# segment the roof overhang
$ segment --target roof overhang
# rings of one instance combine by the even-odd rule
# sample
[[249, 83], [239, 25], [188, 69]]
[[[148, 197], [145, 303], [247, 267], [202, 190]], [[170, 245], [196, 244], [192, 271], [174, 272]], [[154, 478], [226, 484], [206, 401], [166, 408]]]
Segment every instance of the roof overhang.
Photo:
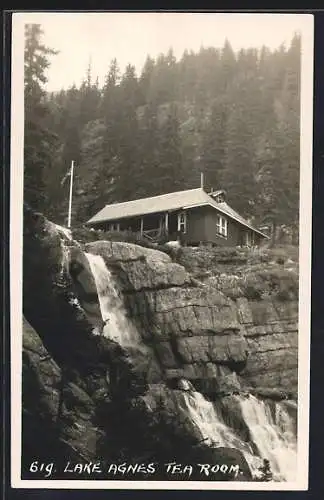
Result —
[[95, 221], [91, 219], [84, 223], [84, 225], [89, 225], [104, 224], [104, 223], [117, 221], [125, 219], [130, 219], [148, 216], [149, 215], [156, 215], [168, 212], [169, 213], [185, 209], [181, 207], [179, 208], [178, 208], [163, 210], [148, 212], [143, 214], [143, 213], [134, 214], [130, 215], [126, 215], [112, 218], [106, 218], [101, 220]]
[[220, 207], [216, 206], [209, 202], [200, 203], [187, 205], [172, 209], [163, 210], [155, 212], [149, 212], [145, 214], [138, 213], [131, 216], [125, 215], [127, 216], [122, 216], [114, 218], [101, 220], [97, 221], [92, 221], [91, 219], [84, 224], [91, 226], [95, 225], [99, 225], [108, 222], [118, 221], [124, 219], [129, 219], [136, 218], [147, 215], [161, 214], [166, 212], [171, 213], [180, 210], [187, 210], [200, 207], [209, 206], [225, 215], [231, 219], [235, 221], [267, 239], [269, 239], [269, 236], [257, 229], [247, 223], [243, 222], [234, 216], [235, 215], [230, 214]]

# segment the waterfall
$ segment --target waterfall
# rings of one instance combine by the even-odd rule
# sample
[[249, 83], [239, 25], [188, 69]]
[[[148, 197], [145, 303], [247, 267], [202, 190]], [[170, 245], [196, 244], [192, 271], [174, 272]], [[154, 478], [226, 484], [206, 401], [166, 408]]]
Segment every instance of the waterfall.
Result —
[[117, 341], [121, 346], [136, 345], [140, 342], [140, 337], [136, 329], [127, 318], [123, 302], [117, 290], [110, 272], [101, 256], [88, 253], [84, 253], [87, 259], [96, 284], [100, 308], [104, 325], [102, 335]]
[[207, 444], [214, 447], [225, 447], [239, 449], [244, 455], [252, 471], [263, 465], [261, 459], [253, 454], [253, 449], [251, 444], [240, 438], [231, 427], [226, 424], [214, 404], [206, 399], [200, 392], [184, 392], [182, 395], [182, 401], [179, 401], [179, 406], [183, 411], [187, 411], [196, 427], [201, 432], [201, 438]]
[[282, 403], [275, 403], [274, 415], [270, 407], [266, 402], [259, 400], [251, 395], [247, 398], [239, 398], [239, 403], [241, 407], [244, 419], [249, 428], [251, 436], [259, 451], [260, 456], [269, 460], [271, 468], [277, 480], [288, 481], [292, 481], [296, 480], [297, 459], [297, 443], [293, 420]]
[[[272, 404], [262, 401], [251, 395], [235, 395], [231, 396], [249, 433], [249, 441], [243, 439], [229, 418], [226, 423], [226, 409], [221, 400], [216, 404], [208, 400], [200, 393], [187, 388], [191, 386], [189, 382], [186, 390], [175, 392], [179, 411], [189, 418], [201, 436], [201, 440], [210, 446], [233, 448], [240, 450], [244, 455], [255, 478], [259, 476], [259, 469], [263, 464], [263, 459], [269, 460], [271, 470], [275, 481], [294, 481], [297, 467], [297, 446], [294, 420], [283, 403], [277, 402]], [[114, 283], [113, 278], [102, 257], [98, 255], [87, 253], [85, 255], [89, 263], [96, 285], [102, 317], [104, 325], [102, 334], [116, 341], [124, 346], [138, 346], [141, 342], [140, 336], [134, 325], [127, 318], [123, 302]]]
[[250, 445], [238, 437], [222, 420], [212, 402], [206, 400], [202, 394], [198, 392], [184, 392], [183, 397], [184, 403], [193, 421], [201, 432], [202, 438], [210, 444], [218, 446], [225, 446], [243, 449], [248, 453], [252, 454], [252, 449]]
[[[295, 481], [297, 462], [296, 437], [294, 430], [294, 422], [282, 403], [275, 403], [274, 412], [272, 412], [269, 404], [251, 395], [247, 396], [232, 396], [237, 402], [242, 411], [242, 417], [250, 432], [250, 442], [245, 441], [236, 433], [235, 429], [227, 425], [220, 413], [212, 402], [206, 400], [202, 394], [197, 392], [184, 392], [179, 406], [183, 411], [187, 411], [195, 425], [199, 429], [202, 438], [208, 445], [235, 448], [242, 451], [253, 473], [257, 476], [257, 470], [262, 464], [264, 459], [269, 460], [272, 473], [275, 481]], [[258, 456], [253, 449], [251, 442], [258, 451]]]
[[54, 224], [58, 232], [64, 235], [67, 239], [72, 240], [72, 234], [71, 230], [65, 227], [58, 224]]

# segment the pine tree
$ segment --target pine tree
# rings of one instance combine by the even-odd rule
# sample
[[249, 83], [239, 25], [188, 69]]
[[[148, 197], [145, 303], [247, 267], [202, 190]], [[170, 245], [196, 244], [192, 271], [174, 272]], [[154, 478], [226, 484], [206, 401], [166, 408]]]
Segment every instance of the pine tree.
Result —
[[120, 154], [120, 168], [118, 174], [118, 193], [120, 201], [126, 201], [137, 197], [138, 178], [137, 180], [139, 160], [138, 149], [139, 151], [139, 130], [136, 110], [139, 103], [139, 88], [134, 66], [128, 65], [121, 80], [120, 87], [120, 95], [121, 99], [120, 110], [120, 125], [119, 132]]
[[90, 122], [99, 118], [100, 110], [100, 104], [101, 96], [98, 84], [98, 79], [94, 83], [92, 80], [92, 73], [91, 62], [89, 62], [85, 78], [82, 83], [79, 93], [80, 97], [80, 126], [81, 128]]
[[196, 63], [196, 55], [191, 51], [185, 50], [181, 59], [178, 64], [178, 99], [183, 102], [194, 102], [195, 98], [198, 79], [198, 71]]
[[159, 133], [158, 118], [157, 119], [158, 110], [155, 104], [150, 103], [145, 106], [141, 119], [139, 121], [139, 145], [138, 154], [139, 156], [137, 178], [138, 178], [137, 195], [138, 198], [151, 196], [155, 194], [159, 194], [160, 187], [156, 181], [159, 171], [158, 143], [160, 135]]
[[80, 160], [81, 143], [80, 134], [81, 136], [80, 118], [80, 92], [74, 84], [67, 92], [66, 99], [65, 115], [64, 119], [65, 123], [65, 127], [61, 129], [62, 133], [63, 147], [63, 153], [62, 162], [68, 167], [73, 159], [78, 164]]
[[49, 108], [46, 102], [45, 93], [43, 86], [47, 80], [45, 74], [46, 70], [50, 64], [48, 56], [57, 54], [57, 52], [43, 45], [41, 41], [43, 33], [40, 24], [25, 24], [25, 30], [24, 92], [25, 96], [25, 128], [24, 151], [24, 195], [25, 201], [35, 209], [40, 210], [45, 210], [48, 205], [46, 204], [45, 181], [47, 173], [51, 168], [55, 157], [56, 143], [56, 137], [53, 131], [47, 127]]
[[288, 203], [286, 207], [284, 223], [292, 225], [296, 230], [298, 226], [299, 212], [299, 182], [300, 160], [300, 71], [301, 49], [301, 41], [300, 37], [297, 33], [293, 39], [287, 54], [286, 76], [284, 82], [282, 93], [282, 101], [284, 109], [284, 114], [279, 124], [281, 141], [279, 144], [281, 154], [283, 169], [283, 181], [286, 188]]
[[226, 142], [227, 136], [228, 104], [225, 98], [220, 98], [215, 100], [214, 100], [211, 111], [211, 115], [207, 127], [203, 135], [203, 143], [201, 159], [202, 170], [204, 171], [206, 182], [210, 188], [221, 188], [224, 181], [224, 171], [226, 159]]
[[150, 90], [148, 97], [148, 101], [152, 101], [158, 105], [165, 104], [174, 101], [177, 96], [177, 66], [176, 59], [173, 53], [172, 49], [170, 49], [167, 54], [160, 54], [157, 58], [154, 68], [152, 72]]
[[105, 129], [103, 120], [98, 119], [88, 122], [83, 129], [81, 140], [82, 145], [81, 152], [80, 163], [75, 170], [75, 198], [76, 220], [81, 223], [82, 221], [87, 220], [103, 206], [107, 203], [107, 195], [109, 191], [109, 180], [103, 176], [103, 148]]
[[141, 73], [139, 80], [139, 97], [141, 105], [145, 105], [148, 101], [148, 97], [150, 94], [151, 81], [152, 77], [154, 71], [155, 63], [154, 59], [149, 56], [147, 56], [146, 60]]
[[204, 48], [202, 47], [199, 52], [196, 59], [197, 77], [195, 97], [196, 102], [201, 106], [208, 106], [211, 100], [220, 96], [221, 89], [221, 71], [222, 65], [220, 55], [220, 51], [214, 48]]
[[113, 59], [110, 64], [108, 72], [105, 79], [101, 103], [101, 114], [104, 124], [103, 150], [102, 165], [97, 176], [99, 195], [106, 203], [119, 201], [118, 184], [119, 174], [121, 162], [120, 153], [120, 131], [121, 115], [120, 111], [121, 101], [121, 97], [119, 85], [120, 77], [120, 72], [117, 60]]
[[236, 61], [236, 57], [230, 42], [226, 38], [221, 54], [221, 73], [220, 84], [223, 92], [226, 92], [230, 87], [233, 81], [237, 68]]
[[240, 104], [236, 104], [228, 120], [226, 147], [225, 157], [226, 157], [222, 188], [227, 192], [227, 197], [230, 204], [240, 213], [244, 216], [249, 218], [253, 215], [256, 191], [256, 182], [254, 168], [254, 139], [250, 132], [247, 122], [248, 118], [246, 110]]
[[176, 105], [170, 105], [169, 114], [159, 129], [158, 154], [158, 170], [155, 175], [156, 183], [160, 192], [170, 192], [184, 189], [184, 175], [181, 151], [181, 147], [179, 127], [179, 122]]
[[285, 71], [283, 75], [281, 65], [277, 66], [280, 72], [281, 90], [277, 88], [272, 113], [268, 112], [268, 129], [266, 146], [259, 155], [260, 173], [258, 181], [259, 185], [259, 203], [262, 220], [272, 227], [273, 239], [276, 235], [276, 227], [287, 226], [297, 234], [299, 213], [299, 139], [300, 135], [299, 122], [299, 88], [300, 66], [300, 40], [297, 35], [292, 41], [290, 49], [285, 54]]
[[[25, 101], [31, 111], [25, 117], [34, 116], [39, 136], [32, 137], [33, 127], [28, 128], [25, 155], [38, 159], [47, 150], [46, 162], [33, 162], [27, 173], [32, 178], [25, 185], [33, 188], [41, 178], [38, 173], [46, 169], [45, 182], [39, 191], [47, 197], [48, 205], [66, 214], [68, 182], [62, 189], [59, 183], [74, 159], [77, 166], [75, 178], [75, 207], [80, 202], [80, 219], [86, 219], [105, 204], [159, 194], [163, 192], [199, 186], [200, 171], [205, 171], [206, 187], [226, 189], [229, 203], [243, 215], [252, 218], [254, 222], [280, 226], [298, 227], [299, 177], [299, 148], [300, 38], [297, 33], [288, 49], [283, 46], [273, 52], [264, 46], [261, 50], [245, 49], [235, 53], [227, 40], [221, 50], [205, 46], [197, 53], [186, 50], [178, 63], [171, 51], [161, 55], [155, 60], [148, 56], [139, 79], [132, 65], [128, 65], [121, 76], [116, 59], [111, 62], [103, 89], [94, 81], [90, 63], [82, 85], [38, 99], [47, 111], [41, 119], [30, 97]], [[55, 132], [59, 138], [59, 147], [51, 148], [52, 141], [44, 139], [46, 130]], [[86, 190], [81, 183], [89, 184]], [[87, 201], [84, 196], [91, 193]]]

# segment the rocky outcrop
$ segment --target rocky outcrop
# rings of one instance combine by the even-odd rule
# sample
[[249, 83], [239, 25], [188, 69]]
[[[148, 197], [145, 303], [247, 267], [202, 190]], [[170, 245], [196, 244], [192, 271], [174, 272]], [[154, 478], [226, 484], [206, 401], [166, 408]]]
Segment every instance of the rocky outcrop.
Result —
[[[94, 242], [87, 245], [87, 251], [103, 256], [107, 265], [112, 269], [123, 293], [126, 308], [137, 325], [144, 341], [153, 346], [157, 357], [163, 367], [165, 378], [187, 378], [208, 393], [220, 393], [250, 388], [261, 394], [267, 389], [272, 389], [272, 394], [297, 395], [297, 322], [298, 312], [297, 293], [286, 301], [270, 294], [258, 299], [241, 296], [235, 297], [227, 295], [224, 282], [215, 287], [215, 280], [196, 281], [182, 265], [173, 262], [165, 253], [124, 243], [108, 242]], [[263, 271], [270, 267], [271, 271], [281, 272], [281, 265], [271, 266], [263, 265]], [[233, 268], [226, 278], [228, 283], [233, 275]], [[245, 278], [244, 267], [240, 272]], [[296, 291], [299, 283], [295, 279]], [[263, 286], [261, 278], [258, 285]]]
[[[24, 215], [24, 274], [23, 393], [24, 465], [34, 456], [46, 456], [48, 448], [58, 463], [74, 460], [100, 460], [105, 464], [126, 460], [130, 463], [175, 461], [206, 463], [211, 460], [239, 463], [242, 474], [239, 479], [251, 480], [251, 471], [241, 450], [219, 446], [211, 446], [201, 434], [193, 418], [184, 411], [187, 391], [194, 395], [201, 393], [214, 402], [220, 418], [231, 423], [244, 443], [250, 443], [251, 438], [235, 396], [251, 393], [273, 402], [297, 397], [297, 303], [291, 287], [284, 301], [278, 298], [277, 289], [273, 287], [265, 296], [247, 293], [242, 284], [246, 275], [245, 268], [235, 270], [243, 277], [233, 280], [240, 293], [227, 293], [233, 270], [227, 273], [227, 281], [211, 271], [204, 279], [163, 252], [126, 243], [99, 241], [81, 246], [67, 238], [40, 214], [36, 214], [26, 207]], [[112, 275], [120, 295], [126, 317], [136, 328], [140, 341], [133, 345], [123, 346], [109, 337], [109, 327], [103, 317], [96, 284], [86, 254], [101, 255]], [[198, 478], [209, 480], [232, 480], [238, 478], [217, 472], [212, 476]], [[47, 440], [36, 440], [39, 431], [47, 435]], [[154, 479], [164, 479], [162, 469]], [[152, 479], [149, 473], [136, 479]]]
[[242, 299], [238, 301], [238, 310], [241, 315], [242, 330], [248, 345], [249, 355], [247, 364], [242, 375], [249, 384], [260, 390], [265, 387], [293, 393], [296, 398], [297, 391], [297, 373], [298, 315], [298, 305], [297, 300], [282, 302], [269, 298], [259, 301], [250, 301]]

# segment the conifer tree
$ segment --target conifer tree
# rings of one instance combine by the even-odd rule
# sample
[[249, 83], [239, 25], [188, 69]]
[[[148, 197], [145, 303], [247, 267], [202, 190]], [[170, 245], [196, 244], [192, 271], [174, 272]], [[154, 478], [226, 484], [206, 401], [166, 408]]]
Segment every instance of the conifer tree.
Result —
[[86, 75], [79, 90], [80, 98], [80, 116], [79, 116], [81, 128], [91, 121], [99, 118], [100, 98], [101, 98], [100, 91], [98, 85], [98, 81], [93, 82], [92, 69], [90, 60], [86, 73]]
[[152, 76], [154, 71], [155, 63], [154, 59], [149, 56], [147, 56], [146, 60], [141, 73], [139, 80], [139, 97], [141, 105], [145, 105], [147, 101], [150, 94], [151, 82]]
[[47, 173], [52, 167], [53, 161], [55, 157], [55, 152], [57, 147], [55, 134], [48, 126], [48, 118], [49, 108], [46, 101], [46, 94], [43, 86], [47, 82], [46, 73], [46, 69], [50, 66], [49, 56], [58, 53], [42, 44], [42, 38], [43, 32], [39, 24], [25, 24], [24, 77], [25, 115], [24, 160], [24, 195], [25, 201], [35, 209], [40, 210], [44, 210], [47, 206], [46, 201], [47, 195], [45, 191], [45, 181]]
[[158, 120], [157, 116], [158, 112], [157, 106], [153, 103], [149, 103], [144, 108], [139, 124], [138, 159], [137, 176], [138, 180], [137, 193], [138, 198], [151, 196], [155, 194], [159, 194], [160, 186], [156, 181], [156, 179], [159, 175], [158, 143], [160, 137], [159, 133]]
[[99, 188], [98, 204], [102, 198], [102, 204], [119, 201], [118, 184], [119, 172], [121, 163], [120, 144], [121, 112], [120, 113], [121, 102], [121, 97], [119, 85], [120, 79], [120, 71], [117, 60], [113, 59], [110, 64], [108, 72], [106, 76], [102, 94], [101, 107], [101, 114], [104, 124], [104, 128], [102, 165], [99, 169], [97, 176], [97, 181]]
[[228, 111], [228, 102], [223, 98], [215, 99], [212, 105], [211, 114], [207, 127], [203, 135], [203, 143], [201, 159], [202, 169], [205, 174], [205, 179], [210, 189], [211, 188], [222, 188], [224, 180], [224, 172], [226, 161], [226, 150]]
[[256, 182], [254, 168], [254, 145], [253, 138], [247, 125], [248, 116], [244, 107], [236, 103], [228, 121], [227, 135], [225, 155], [225, 165], [222, 188], [227, 192], [227, 198], [229, 202], [239, 213], [248, 218], [253, 215], [256, 192]]
[[160, 193], [164, 192], [165, 193], [184, 189], [184, 175], [181, 151], [180, 135], [179, 130], [179, 120], [176, 105], [170, 105], [169, 113], [159, 129], [158, 154], [158, 170], [156, 173]]
[[122, 77], [120, 85], [120, 96], [121, 100], [120, 109], [120, 129], [119, 133], [120, 153], [120, 166], [118, 174], [118, 195], [120, 201], [126, 201], [138, 197], [137, 191], [138, 183], [138, 177], [137, 179], [139, 160], [138, 151], [139, 147], [138, 142], [139, 136], [139, 132], [137, 116], [137, 109], [139, 102], [139, 90], [138, 83], [134, 66], [128, 64]]
[[[228, 39], [221, 50], [203, 46], [199, 52], [185, 51], [180, 61], [176, 61], [172, 50], [153, 59], [148, 56], [139, 79], [130, 63], [121, 76], [116, 59], [112, 60], [102, 90], [94, 80], [90, 64], [82, 85], [41, 99], [42, 105], [51, 110], [39, 123], [43, 130], [53, 130], [59, 136], [59, 147], [51, 151], [47, 147], [50, 169], [61, 178], [74, 159], [79, 166], [75, 179], [75, 204], [82, 207], [82, 218], [86, 219], [105, 204], [159, 194], [165, 192], [199, 186], [200, 171], [205, 171], [206, 188], [226, 189], [228, 202], [244, 216], [251, 217], [253, 222], [278, 226], [298, 227], [299, 171], [300, 36], [296, 33], [288, 49], [283, 45], [276, 50], [266, 48], [241, 50], [235, 53]], [[61, 195], [62, 208], [67, 199], [66, 186], [60, 190], [47, 168], [45, 188], [50, 205], [59, 207], [58, 199]], [[35, 156], [50, 142], [41, 141]], [[81, 191], [91, 192], [91, 200], [86, 201]], [[30, 152], [31, 141], [27, 137], [26, 152]], [[81, 185], [83, 181], [89, 185], [86, 191]]]
[[236, 57], [232, 47], [228, 39], [226, 39], [223, 47], [221, 53], [222, 74], [221, 81], [221, 87], [223, 92], [226, 92], [230, 87], [233, 81], [237, 68], [236, 61]]

